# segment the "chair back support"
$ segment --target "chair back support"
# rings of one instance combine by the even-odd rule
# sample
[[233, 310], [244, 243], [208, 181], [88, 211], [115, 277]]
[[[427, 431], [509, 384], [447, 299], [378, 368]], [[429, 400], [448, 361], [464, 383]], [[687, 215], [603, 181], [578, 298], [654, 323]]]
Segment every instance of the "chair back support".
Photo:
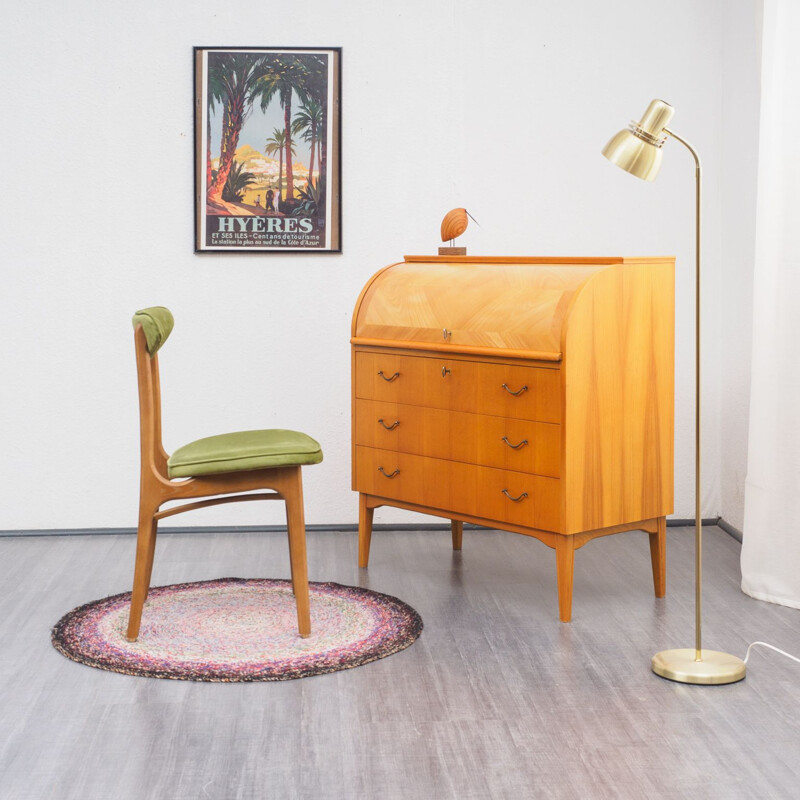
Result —
[[174, 324], [174, 319], [168, 309], [161, 307], [153, 307], [136, 312], [133, 317], [135, 347], [137, 368], [140, 420], [141, 468], [143, 473], [149, 469], [155, 469], [156, 473], [166, 477], [167, 465], [167, 455], [162, 445], [160, 384], [158, 358], [158, 351], [170, 334]]
[[137, 311], [132, 318], [134, 328], [141, 325], [145, 333], [147, 344], [147, 350], [153, 356], [167, 340], [174, 326], [174, 319], [169, 309], [161, 306], [156, 306]]

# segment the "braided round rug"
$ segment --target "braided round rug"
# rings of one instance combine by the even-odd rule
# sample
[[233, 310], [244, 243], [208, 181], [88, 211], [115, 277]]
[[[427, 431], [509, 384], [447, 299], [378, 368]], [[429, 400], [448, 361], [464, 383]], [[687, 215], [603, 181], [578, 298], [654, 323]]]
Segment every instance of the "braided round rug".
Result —
[[422, 620], [416, 610], [394, 597], [362, 588], [330, 583], [309, 583], [312, 635], [304, 640], [298, 636], [296, 608], [290, 580], [226, 578], [151, 588], [144, 609], [138, 642], [126, 641], [130, 591], [92, 602], [68, 612], [52, 629], [53, 646], [71, 660], [97, 668], [130, 675], [197, 681], [236, 682], [287, 680], [352, 668], [383, 658], [411, 646], [423, 629]]

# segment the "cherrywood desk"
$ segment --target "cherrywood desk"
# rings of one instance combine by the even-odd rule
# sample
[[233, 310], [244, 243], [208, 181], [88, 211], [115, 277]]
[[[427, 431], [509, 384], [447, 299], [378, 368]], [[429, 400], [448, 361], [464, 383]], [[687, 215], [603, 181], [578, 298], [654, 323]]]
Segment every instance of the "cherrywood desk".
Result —
[[353, 489], [359, 493], [359, 565], [368, 565], [374, 508], [389, 505], [452, 519], [453, 548], [460, 549], [464, 521], [533, 536], [555, 550], [560, 620], [571, 620], [574, 551], [595, 537], [636, 529], [648, 531], [655, 595], [665, 594], [665, 521], [673, 506], [674, 258], [505, 258], [409, 257], [378, 272], [365, 286], [356, 304], [352, 326], [352, 405]]

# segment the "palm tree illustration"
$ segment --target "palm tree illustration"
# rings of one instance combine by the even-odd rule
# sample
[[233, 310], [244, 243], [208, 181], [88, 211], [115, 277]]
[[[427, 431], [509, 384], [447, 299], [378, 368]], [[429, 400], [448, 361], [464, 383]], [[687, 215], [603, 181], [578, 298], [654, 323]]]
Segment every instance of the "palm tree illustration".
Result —
[[261, 82], [270, 71], [275, 63], [275, 56], [246, 53], [212, 53], [208, 54], [209, 83], [219, 87], [223, 105], [222, 134], [219, 165], [215, 175], [210, 183], [208, 191], [208, 202], [222, 205], [222, 194], [230, 172], [242, 127], [251, 110], [255, 100], [263, 90]]
[[303, 104], [308, 101], [305, 85], [307, 69], [303, 61], [297, 56], [282, 56], [270, 71], [259, 80], [258, 87], [262, 110], [266, 111], [273, 98], [277, 97], [284, 112], [285, 155], [287, 192], [286, 199], [291, 207], [295, 195], [292, 156], [294, 149], [292, 142], [292, 98], [295, 93]]
[[244, 170], [244, 164], [238, 160], [234, 159], [225, 184], [222, 194], [222, 199], [231, 202], [238, 203], [242, 201], [244, 194], [248, 187], [256, 181], [256, 176], [251, 172]]
[[211, 116], [215, 113], [217, 105], [222, 105], [225, 92], [219, 69], [219, 64], [213, 66], [209, 65], [207, 92], [207, 101], [208, 105], [207, 120], [207, 149], [206, 172], [206, 186], [210, 188], [213, 178], [213, 173], [211, 155]]
[[308, 174], [308, 183], [310, 184], [313, 178], [315, 155], [318, 148], [318, 143], [323, 115], [322, 104], [312, 97], [309, 97], [306, 102], [302, 104], [295, 116], [292, 125], [292, 135], [301, 136], [305, 141], [310, 142], [310, 160]]
[[325, 188], [327, 165], [327, 154], [328, 138], [327, 134], [328, 116], [328, 57], [315, 54], [303, 54], [305, 69], [304, 87], [307, 98], [304, 103], [307, 109], [311, 100], [319, 105], [319, 120], [317, 128], [317, 179], [316, 190], [320, 192], [322, 198], [322, 206], [324, 207]]
[[[285, 131], [279, 128], [275, 128], [271, 137], [265, 142], [265, 155], [274, 156], [277, 152], [279, 155], [279, 180], [278, 184], [279, 200], [282, 204], [283, 200], [282, 190], [284, 155], [286, 148], [286, 140]], [[290, 152], [294, 155], [296, 151], [293, 144]]]

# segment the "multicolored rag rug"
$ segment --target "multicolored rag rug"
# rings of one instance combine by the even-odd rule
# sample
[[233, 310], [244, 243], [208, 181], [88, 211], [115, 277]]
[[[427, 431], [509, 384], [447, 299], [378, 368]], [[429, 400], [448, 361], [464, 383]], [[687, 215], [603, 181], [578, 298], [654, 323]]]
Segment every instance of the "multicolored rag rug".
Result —
[[127, 642], [126, 633], [131, 592], [88, 603], [66, 614], [52, 630], [53, 646], [71, 660], [101, 669], [132, 675], [183, 680], [227, 682], [287, 680], [352, 668], [391, 655], [410, 646], [422, 632], [423, 623], [417, 611], [396, 598], [366, 589], [332, 583], [310, 583], [312, 635], [304, 640], [298, 636], [296, 608], [290, 580], [224, 578], [216, 580], [151, 588], [144, 610], [138, 642]]

